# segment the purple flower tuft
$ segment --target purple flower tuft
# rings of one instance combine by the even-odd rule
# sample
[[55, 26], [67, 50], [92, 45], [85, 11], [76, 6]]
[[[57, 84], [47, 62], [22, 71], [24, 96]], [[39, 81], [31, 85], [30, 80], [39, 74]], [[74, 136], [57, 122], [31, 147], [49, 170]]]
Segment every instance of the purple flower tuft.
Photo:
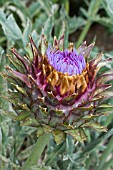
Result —
[[83, 70], [86, 66], [86, 63], [83, 55], [82, 54], [78, 54], [76, 50], [70, 51], [67, 49], [63, 51], [57, 50], [56, 49], [51, 47], [52, 46], [49, 46], [46, 52], [46, 55], [51, 66], [53, 66], [55, 70], [56, 70], [63, 73], [68, 73], [70, 76], [73, 75], [81, 74]]

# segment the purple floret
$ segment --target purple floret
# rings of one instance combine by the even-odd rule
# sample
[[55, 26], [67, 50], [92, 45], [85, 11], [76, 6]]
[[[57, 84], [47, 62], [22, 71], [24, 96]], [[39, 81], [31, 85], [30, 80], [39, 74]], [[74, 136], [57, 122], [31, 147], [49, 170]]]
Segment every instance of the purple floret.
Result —
[[86, 63], [83, 55], [82, 54], [78, 54], [76, 50], [75, 49], [72, 51], [71, 52], [68, 50], [67, 49], [63, 51], [57, 50], [53, 48], [50, 46], [49, 46], [46, 52], [46, 55], [50, 64], [51, 65], [55, 68], [54, 69], [58, 71], [63, 73], [67, 73], [71, 76], [72, 75], [81, 74], [83, 70], [86, 66]]

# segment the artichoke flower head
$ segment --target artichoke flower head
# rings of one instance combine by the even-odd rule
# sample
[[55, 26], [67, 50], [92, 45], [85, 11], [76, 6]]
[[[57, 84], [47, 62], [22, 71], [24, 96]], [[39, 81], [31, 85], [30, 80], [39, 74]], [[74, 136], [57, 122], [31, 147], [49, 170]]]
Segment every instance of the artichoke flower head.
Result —
[[99, 69], [112, 59], [108, 57], [106, 60], [102, 60], [102, 54], [98, 54], [96, 58], [90, 59], [90, 52], [95, 44], [93, 43], [87, 46], [85, 41], [76, 51], [72, 42], [66, 50], [64, 47], [64, 35], [58, 40], [54, 37], [53, 45], [49, 45], [44, 35], [43, 34], [41, 41], [39, 49], [30, 36], [30, 43], [33, 57], [31, 58], [27, 56], [22, 57], [16, 50], [15, 48], [11, 48], [11, 52], [15, 55], [8, 57], [14, 66], [13, 69], [6, 65], [7, 74], [7, 78], [11, 81], [11, 88], [9, 96], [11, 100], [12, 105], [18, 116], [14, 119], [21, 121], [21, 125], [27, 125], [37, 127], [37, 136], [44, 134], [42, 133], [47, 133], [51, 132], [54, 136], [55, 140], [58, 144], [62, 142], [65, 138], [67, 134], [70, 135], [78, 141], [82, 141], [86, 140], [86, 136], [85, 131], [86, 128], [94, 128], [94, 129], [106, 131], [106, 127], [101, 126], [95, 119], [97, 117], [105, 114], [105, 109], [111, 107], [105, 104], [105, 100], [112, 96], [109, 89], [112, 85], [105, 83], [113, 79], [113, 74], [111, 70], [107, 72], [99, 74]]

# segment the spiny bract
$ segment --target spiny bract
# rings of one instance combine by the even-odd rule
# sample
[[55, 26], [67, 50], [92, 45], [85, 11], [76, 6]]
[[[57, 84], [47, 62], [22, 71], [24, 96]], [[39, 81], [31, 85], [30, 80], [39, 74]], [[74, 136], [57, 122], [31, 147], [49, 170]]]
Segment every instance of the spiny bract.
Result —
[[107, 60], [102, 60], [102, 54], [100, 54], [95, 58], [91, 60], [89, 59], [90, 53], [94, 45], [94, 43], [88, 46], [87, 46], [85, 41], [77, 50], [74, 47], [73, 43], [70, 43], [68, 48], [64, 50], [64, 36], [61, 36], [58, 41], [55, 36], [54, 39], [53, 46], [49, 44], [43, 34], [39, 48], [37, 48], [32, 38], [30, 36], [30, 43], [33, 57], [28, 57], [27, 55], [23, 57], [19, 54], [17, 52], [15, 48], [12, 48], [11, 51], [14, 55], [9, 57], [15, 69], [13, 69], [8, 66], [6, 66], [7, 73], [5, 74], [8, 79], [11, 83], [11, 86], [9, 92], [9, 101], [11, 102], [14, 109], [18, 115], [15, 120], [21, 120], [21, 125], [28, 125], [32, 126], [37, 127], [37, 136], [41, 135], [45, 133], [51, 132], [54, 136], [55, 140], [58, 144], [62, 142], [65, 137], [67, 133], [72, 136], [78, 141], [82, 141], [86, 140], [85, 128], [93, 128], [106, 131], [106, 128], [102, 126], [97, 122], [95, 122], [95, 118], [106, 113], [104, 109], [112, 107], [104, 103], [105, 99], [112, 97], [112, 93], [110, 91], [106, 91], [111, 87], [111, 84], [105, 83], [113, 79], [113, 73], [112, 69], [107, 72], [99, 74], [98, 70], [108, 62], [113, 60], [110, 58], [105, 59]]

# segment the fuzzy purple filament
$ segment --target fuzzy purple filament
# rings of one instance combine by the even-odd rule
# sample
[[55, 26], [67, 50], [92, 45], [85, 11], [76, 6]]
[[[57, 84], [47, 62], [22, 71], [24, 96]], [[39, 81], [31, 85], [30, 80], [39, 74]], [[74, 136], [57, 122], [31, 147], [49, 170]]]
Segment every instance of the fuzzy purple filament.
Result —
[[46, 52], [46, 55], [51, 66], [53, 66], [55, 70], [59, 71], [57, 72], [68, 73], [69, 76], [74, 75], [81, 74], [83, 70], [86, 66], [86, 63], [83, 55], [82, 54], [78, 54], [76, 50], [70, 51], [67, 49], [63, 51], [57, 50], [53, 48], [50, 47], [52, 46], [49, 46]]

